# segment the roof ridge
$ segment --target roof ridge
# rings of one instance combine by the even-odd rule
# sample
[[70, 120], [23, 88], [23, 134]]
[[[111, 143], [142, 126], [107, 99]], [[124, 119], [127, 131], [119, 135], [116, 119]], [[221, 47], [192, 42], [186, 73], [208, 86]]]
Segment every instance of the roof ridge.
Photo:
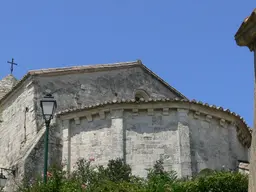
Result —
[[83, 72], [83, 70], [93, 71], [99, 69], [117, 68], [139, 66], [141, 67], [162, 83], [170, 90], [177, 94], [178, 96], [182, 98], [187, 99], [186, 97], [173, 87], [171, 86], [156, 74], [144, 65], [141, 60], [137, 59], [139, 60], [133, 61], [122, 62], [103, 64], [88, 65], [78, 66], [74, 66], [57, 68], [41, 69], [35, 70], [31, 70], [25, 75], [23, 77], [7, 94], [0, 99], [0, 104], [2, 103], [5, 98], [6, 98], [28, 78], [31, 76], [36, 75], [40, 75], [53, 73], [57, 73], [74, 72], [79, 71]]
[[49, 68], [39, 69], [31, 70], [27, 73], [30, 73], [32, 75], [37, 74], [50, 73], [66, 71], [75, 71], [85, 69], [90, 69], [105, 68], [109, 68], [123, 66], [132, 66], [141, 64], [137, 61], [128, 61], [126, 62], [118, 62], [114, 63], [98, 64], [80, 65], [76, 65], [72, 66], [62, 67]]
[[180, 97], [188, 100], [189, 99], [180, 92], [172, 86], [168, 84], [168, 83], [155, 73], [151, 70], [145, 65], [143, 64], [141, 60], [138, 60], [138, 64], [140, 64], [145, 70], [151, 74], [159, 81], [169, 88], [171, 90], [180, 96]]

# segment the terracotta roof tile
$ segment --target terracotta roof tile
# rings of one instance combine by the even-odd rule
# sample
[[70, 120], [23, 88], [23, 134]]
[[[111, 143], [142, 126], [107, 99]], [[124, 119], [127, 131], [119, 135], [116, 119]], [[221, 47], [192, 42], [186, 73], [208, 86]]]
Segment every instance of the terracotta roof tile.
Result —
[[[176, 99], [168, 98], [149, 98], [148, 100], [144, 100], [142, 97], [139, 102], [134, 99], [120, 99], [116, 100], [116, 99], [108, 101], [105, 101], [101, 103], [97, 103], [93, 105], [86, 106], [79, 108], [75, 108], [69, 109], [62, 111], [59, 112], [55, 115], [60, 116], [65, 115], [71, 113], [79, 112], [88, 109], [93, 109], [98, 107], [102, 107], [108, 105], [114, 105], [118, 103], [128, 103], [126, 104], [132, 103], [136, 104], [135, 103], [139, 104], [157, 102], [177, 102], [192, 103], [198, 105], [199, 105], [212, 109], [225, 112], [226, 113], [235, 116], [243, 125], [243, 126], [247, 132], [250, 136], [249, 143], [243, 144], [249, 148], [250, 147], [251, 139], [251, 134], [252, 132], [248, 125], [246, 123], [244, 119], [239, 115], [235, 113], [230, 111], [229, 109], [225, 109], [222, 107], [217, 107], [214, 105], [209, 105], [208, 103], [204, 103], [200, 101], [192, 100], [190, 101], [186, 99], [182, 99], [174, 98]], [[243, 135], [239, 137], [243, 138], [241, 139], [243, 140], [247, 137]]]
[[233, 115], [239, 119], [245, 124], [247, 128], [249, 128], [244, 119], [239, 115], [235, 113], [230, 111], [229, 109], [225, 109], [222, 107], [217, 107], [214, 105], [209, 105], [208, 103], [204, 103], [200, 101], [192, 100], [181, 99], [175, 98], [176, 99], [168, 98], [149, 98], [148, 100], [144, 100], [142, 97], [139, 102], [134, 99], [121, 99], [117, 100], [115, 99], [111, 101], [106, 101], [101, 103], [97, 103], [93, 105], [90, 105], [79, 108], [73, 108], [58, 112], [57, 115], [63, 115], [69, 113], [82, 111], [86, 109], [90, 109], [99, 107], [100, 106], [109, 105], [107, 104], [126, 103], [139, 103], [158, 102], [182, 102], [193, 103], [199, 105], [200, 105], [217, 110], [225, 112], [229, 114]]

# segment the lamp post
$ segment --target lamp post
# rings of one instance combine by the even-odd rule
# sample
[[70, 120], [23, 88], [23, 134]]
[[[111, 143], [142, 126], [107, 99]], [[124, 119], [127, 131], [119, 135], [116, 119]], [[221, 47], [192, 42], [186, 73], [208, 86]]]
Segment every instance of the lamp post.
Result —
[[44, 164], [44, 183], [48, 182], [47, 181], [47, 177], [48, 159], [48, 144], [49, 128], [51, 120], [52, 119], [56, 109], [57, 105], [57, 103], [53, 96], [51, 94], [47, 94], [43, 99], [43, 100], [40, 101], [40, 105], [42, 109], [42, 112], [46, 127], [45, 136], [45, 141], [44, 146], [45, 144]]

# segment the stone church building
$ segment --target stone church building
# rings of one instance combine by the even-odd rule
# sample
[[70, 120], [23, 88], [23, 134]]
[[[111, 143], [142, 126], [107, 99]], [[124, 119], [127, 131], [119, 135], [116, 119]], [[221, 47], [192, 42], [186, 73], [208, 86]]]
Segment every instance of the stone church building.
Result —
[[14, 76], [8, 75], [0, 81], [0, 167], [16, 169], [16, 176], [40, 174], [43, 172], [44, 138], [45, 127], [40, 106], [40, 101], [46, 93], [51, 93], [57, 101], [58, 106], [55, 118], [51, 121], [49, 148], [49, 163], [64, 162], [68, 171], [72, 171], [75, 162], [80, 158], [95, 158], [94, 164], [106, 165], [109, 159], [123, 158], [126, 163], [130, 164], [134, 174], [145, 177], [147, 173], [146, 169], [152, 167], [156, 160], [163, 159], [166, 170], [175, 170], [179, 177], [193, 176], [201, 170], [207, 168], [220, 170], [225, 169], [237, 170], [240, 162], [248, 162], [251, 139], [250, 129], [242, 118], [230, 110], [189, 99], [171, 86], [150, 70], [138, 60], [134, 62], [127, 62], [112, 64], [46, 69], [29, 71], [19, 82]]

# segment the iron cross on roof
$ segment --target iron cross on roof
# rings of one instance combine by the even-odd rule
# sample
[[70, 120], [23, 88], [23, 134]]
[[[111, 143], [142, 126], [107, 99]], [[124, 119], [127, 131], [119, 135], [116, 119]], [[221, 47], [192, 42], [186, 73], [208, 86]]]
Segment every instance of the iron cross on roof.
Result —
[[13, 72], [13, 65], [19, 65], [16, 63], [14, 63], [14, 60], [13, 57], [11, 62], [9, 61], [6, 62], [10, 64], [11, 64], [11, 75]]

